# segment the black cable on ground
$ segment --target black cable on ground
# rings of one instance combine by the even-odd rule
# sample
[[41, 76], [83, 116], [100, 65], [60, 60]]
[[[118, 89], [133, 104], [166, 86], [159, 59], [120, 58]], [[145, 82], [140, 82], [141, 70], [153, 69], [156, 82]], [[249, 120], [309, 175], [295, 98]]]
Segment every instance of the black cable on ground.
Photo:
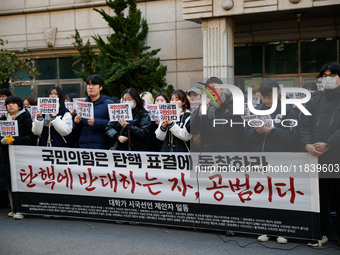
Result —
[[299, 247], [306, 247], [310, 248], [314, 250], [325, 250], [329, 249], [340, 250], [340, 246], [339, 248], [335, 247], [325, 247], [327, 248], [320, 247], [316, 247], [308, 246], [304, 244], [300, 244], [295, 246], [291, 248], [286, 249], [282, 248], [272, 247], [267, 246], [262, 243], [257, 241], [248, 243], [249, 244], [244, 245], [240, 245], [237, 241], [233, 240], [224, 240], [220, 235], [216, 234], [224, 243], [228, 243], [231, 242], [235, 243], [241, 248], [245, 248], [250, 245], [255, 244], [262, 246], [266, 248], [275, 250], [288, 251], [293, 250]]

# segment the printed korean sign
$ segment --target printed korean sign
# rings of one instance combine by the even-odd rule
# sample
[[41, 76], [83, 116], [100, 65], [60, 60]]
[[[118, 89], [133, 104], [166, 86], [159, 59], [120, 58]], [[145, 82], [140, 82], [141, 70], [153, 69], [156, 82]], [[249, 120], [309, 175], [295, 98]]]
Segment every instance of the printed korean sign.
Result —
[[133, 120], [132, 112], [131, 108], [131, 104], [127, 103], [123, 103], [121, 104], [108, 104], [108, 110], [110, 118], [110, 121], [118, 121], [120, 117], [121, 119], [123, 116], [126, 121], [131, 120]]
[[87, 99], [85, 98], [73, 98], [73, 102], [79, 101], [83, 102]]
[[31, 114], [31, 118], [34, 119], [35, 117], [39, 111], [39, 110], [38, 106], [29, 106], [31, 107], [27, 107], [27, 109], [30, 113]]
[[82, 118], [89, 118], [94, 119], [94, 113], [93, 104], [92, 102], [88, 102], [76, 101], [74, 104], [76, 109], [77, 115], [78, 115]]
[[5, 101], [1, 100], [0, 103], [0, 116], [4, 115], [7, 111], [6, 104], [5, 106]]
[[159, 111], [158, 104], [148, 104], [146, 107], [146, 109], [149, 114], [151, 121], [156, 121], [156, 119], [160, 119], [160, 115]]
[[37, 105], [39, 109], [42, 113], [43, 114], [52, 114], [54, 111], [58, 113], [59, 107], [59, 98], [58, 98], [40, 97], [37, 101]]
[[[46, 215], [55, 215], [113, 220], [135, 221], [155, 224], [193, 226], [203, 228], [287, 236], [315, 239], [319, 237], [318, 173], [295, 173], [299, 166], [317, 163], [316, 158], [306, 153], [199, 153], [127, 152], [89, 149], [49, 148], [44, 147], [10, 146], [10, 159], [14, 205], [18, 207], [13, 209], [25, 214]], [[221, 171], [204, 171], [210, 165], [235, 168], [238, 172], [225, 174]], [[277, 174], [268, 170], [278, 168], [284, 164], [288, 171]], [[254, 171], [242, 171], [248, 167]]]
[[[272, 120], [270, 115], [252, 115], [248, 114], [250, 115], [241, 116], [243, 120], [249, 122], [248, 126], [253, 127], [257, 127], [264, 126], [265, 129], [275, 129], [274, 120]], [[249, 114], [249, 109], [248, 112]]]
[[166, 104], [158, 104], [158, 106], [160, 113], [161, 119], [164, 117], [170, 117], [172, 121], [177, 122], [180, 120], [179, 111], [178, 105], [177, 104], [173, 104], [170, 103]]
[[249, 124], [250, 126], [259, 127], [263, 125], [265, 129], [274, 129], [275, 127], [270, 115], [266, 115], [262, 116], [257, 115], [257, 118], [253, 118], [251, 119]]
[[252, 100], [253, 106], [258, 106], [256, 105], [260, 104], [260, 99], [261, 101], [260, 97], [252, 97]]
[[75, 108], [74, 107], [74, 103], [72, 102], [65, 102], [65, 106], [71, 113]]
[[193, 112], [198, 108], [200, 107], [201, 103], [201, 101], [192, 101], [190, 102], [191, 112]]
[[19, 136], [18, 129], [18, 124], [17, 120], [13, 120], [11, 121], [0, 121], [0, 136], [5, 137], [3, 136], [9, 135], [13, 137]]
[[324, 85], [322, 84], [317, 84], [318, 91], [324, 91]]

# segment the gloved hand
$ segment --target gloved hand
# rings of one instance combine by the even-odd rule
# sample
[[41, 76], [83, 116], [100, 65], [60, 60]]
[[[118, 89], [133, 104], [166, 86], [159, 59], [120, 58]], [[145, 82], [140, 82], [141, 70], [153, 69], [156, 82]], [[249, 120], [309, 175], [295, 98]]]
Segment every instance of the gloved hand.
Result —
[[14, 142], [16, 140], [14, 138], [9, 135], [6, 135], [1, 141], [2, 144], [4, 145], [8, 145]]

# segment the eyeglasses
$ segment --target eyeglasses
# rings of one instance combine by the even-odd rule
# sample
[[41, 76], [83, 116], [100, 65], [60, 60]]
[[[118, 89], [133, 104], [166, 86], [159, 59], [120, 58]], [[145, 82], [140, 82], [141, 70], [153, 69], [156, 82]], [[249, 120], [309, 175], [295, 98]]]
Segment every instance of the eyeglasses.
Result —
[[262, 100], [264, 101], [268, 101], [269, 102], [273, 101], [273, 98], [271, 97], [263, 97]]

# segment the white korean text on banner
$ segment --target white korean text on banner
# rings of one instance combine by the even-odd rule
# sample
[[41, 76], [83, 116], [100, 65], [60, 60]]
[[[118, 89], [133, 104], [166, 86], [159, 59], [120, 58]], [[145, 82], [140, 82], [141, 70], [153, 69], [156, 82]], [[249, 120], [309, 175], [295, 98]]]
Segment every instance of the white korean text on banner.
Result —
[[146, 107], [146, 109], [150, 117], [151, 121], [156, 121], [156, 119], [161, 119], [159, 110], [158, 105], [159, 104], [147, 104]]
[[132, 112], [130, 103], [123, 103], [121, 104], [108, 104], [108, 109], [110, 120], [111, 121], [118, 121], [120, 117], [121, 118], [123, 117], [126, 121], [131, 120], [133, 120]]
[[0, 116], [5, 115], [5, 114], [7, 111], [6, 104], [5, 106], [5, 101], [4, 100], [0, 100]]
[[[50, 148], [19, 146], [10, 146], [11, 181], [15, 209], [25, 214], [44, 215], [53, 215], [142, 222], [156, 224], [173, 225], [224, 230], [310, 239], [319, 239], [319, 216], [318, 177], [317, 173], [305, 172], [293, 167], [308, 164], [317, 164], [317, 158], [305, 153], [208, 153], [210, 154], [147, 152], [129, 152], [87, 149]], [[212, 164], [224, 168], [233, 167], [239, 171], [222, 172], [208, 167]], [[268, 170], [279, 168], [285, 165], [289, 171], [276, 172]], [[253, 171], [242, 171], [248, 167], [258, 169]]]
[[37, 105], [39, 109], [42, 113], [43, 114], [51, 114], [55, 111], [57, 114], [59, 110], [59, 98], [40, 97], [39, 97], [37, 100]]
[[167, 117], [171, 118], [171, 121], [178, 122], [180, 119], [179, 113], [179, 109], [177, 104], [168, 103], [166, 104], [158, 104], [158, 107], [160, 112], [161, 120], [163, 117]]
[[13, 137], [19, 136], [18, 129], [18, 124], [17, 120], [13, 120], [11, 121], [0, 121], [0, 136], [5, 137], [3, 136], [9, 135]]
[[89, 118], [94, 119], [94, 113], [93, 104], [92, 102], [88, 102], [76, 101], [74, 103], [76, 110], [77, 115], [78, 115], [82, 118]]

